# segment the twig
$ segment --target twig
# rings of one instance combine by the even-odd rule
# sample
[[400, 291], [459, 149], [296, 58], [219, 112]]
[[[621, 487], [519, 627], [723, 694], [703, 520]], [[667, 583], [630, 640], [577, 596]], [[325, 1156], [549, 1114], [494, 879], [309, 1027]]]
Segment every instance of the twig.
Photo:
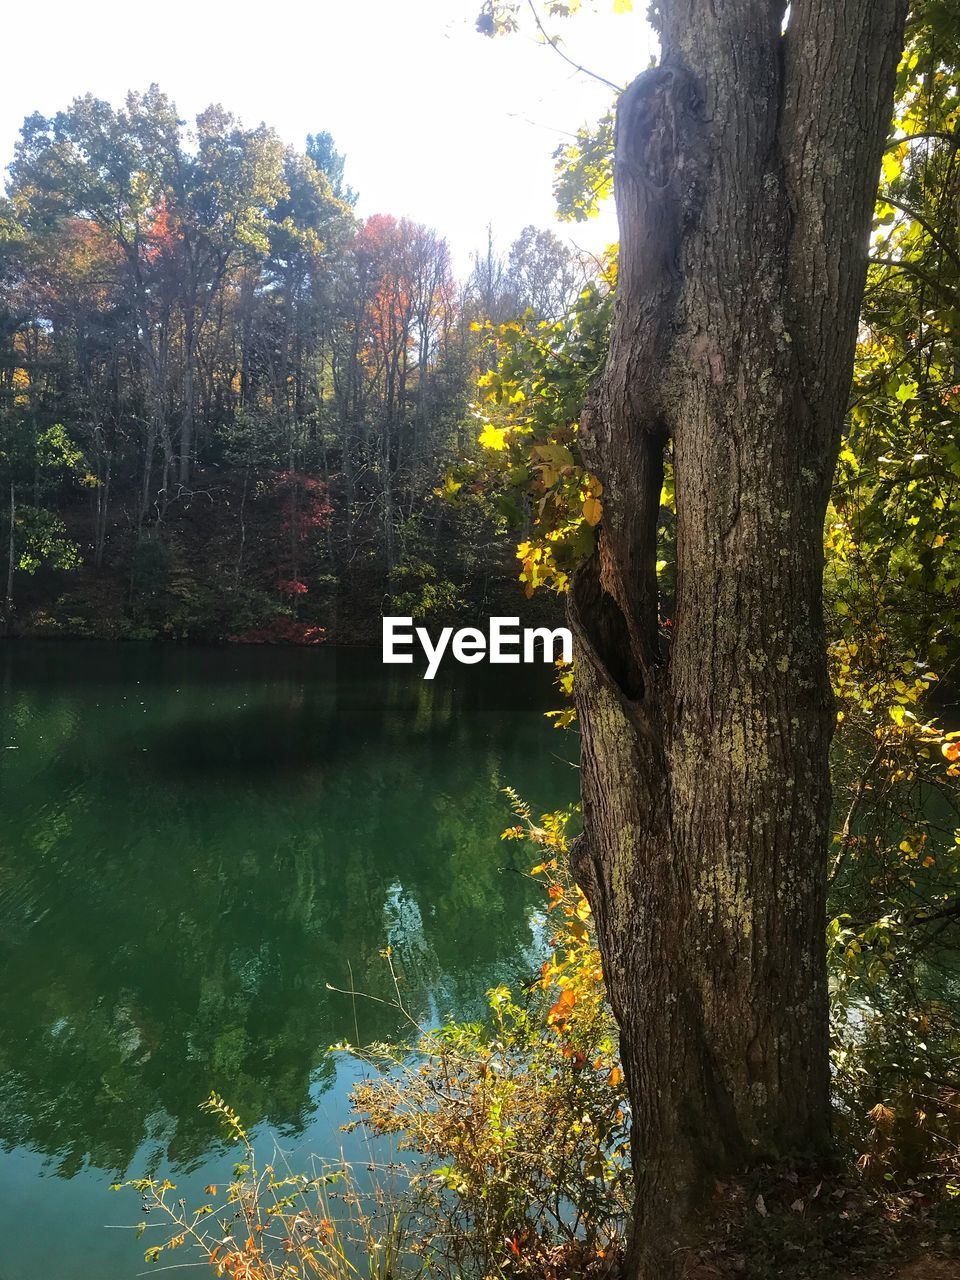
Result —
[[616, 85], [600, 75], [579, 64], [565, 53], [559, 46], [555, 37], [551, 37], [544, 27], [533, 0], [527, 0], [528, 6], [533, 16], [538, 29], [545, 42], [569, 65], [575, 70], [592, 78], [605, 85], [618, 94], [622, 92], [623, 86]]

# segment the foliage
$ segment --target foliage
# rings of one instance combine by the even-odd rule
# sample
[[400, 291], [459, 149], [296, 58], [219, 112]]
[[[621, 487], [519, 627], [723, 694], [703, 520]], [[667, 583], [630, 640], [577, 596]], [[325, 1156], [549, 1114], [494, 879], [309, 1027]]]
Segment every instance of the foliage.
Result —
[[[59, 421], [37, 432], [15, 405], [14, 412], [5, 425], [0, 418], [0, 526], [5, 529], [8, 551], [6, 608], [13, 608], [14, 581], [17, 571], [33, 576], [42, 567], [58, 570], [75, 569], [80, 561], [79, 550], [74, 540], [70, 538], [64, 522], [48, 502], [68, 477], [79, 479], [84, 456], [70, 439], [65, 427]], [[24, 489], [31, 496], [32, 502], [23, 501]]]
[[[849, 425], [825, 533], [831, 669], [839, 713], [833, 772], [837, 805], [827, 934], [833, 1016], [834, 1084], [844, 1148], [867, 1188], [922, 1202], [955, 1195], [960, 1184], [960, 1026], [957, 1021], [960, 824], [957, 819], [960, 733], [941, 724], [936, 701], [953, 677], [960, 570], [954, 562], [957, 518], [957, 272], [958, 92], [951, 13], [941, 5], [918, 9], [899, 76], [897, 116], [883, 167]], [[507, 835], [532, 840], [546, 855], [532, 873], [547, 884], [553, 930], [551, 958], [528, 991], [492, 990], [487, 1020], [419, 1030], [415, 1051], [384, 1044], [352, 1049], [375, 1069], [354, 1097], [362, 1120], [378, 1134], [396, 1135], [415, 1156], [412, 1203], [422, 1260], [444, 1274], [589, 1270], [601, 1254], [616, 1254], [628, 1201], [626, 1098], [586, 903], [564, 872], [569, 814], [544, 817], [539, 825], [515, 798], [517, 822]], [[452, 470], [443, 489], [461, 511], [488, 501], [521, 536], [521, 578], [529, 594], [540, 585], [563, 592], [576, 565], [593, 547], [604, 495], [577, 455], [576, 421], [591, 382], [602, 366], [611, 304], [612, 267], [558, 320], [530, 315], [480, 323], [479, 449]], [[377, 266], [393, 228], [377, 223], [364, 241], [372, 293], [370, 350], [384, 367], [395, 358], [394, 335], [410, 304], [402, 273]], [[608, 179], [608, 126], [563, 156], [567, 213], [586, 215]], [[443, 607], [446, 584], [436, 584], [424, 559], [400, 558], [392, 577], [404, 606]], [[669, 596], [670, 479], [663, 496], [663, 595]], [[510, 10], [490, 7], [491, 22], [509, 27]], [[804, 1209], [819, 1192], [797, 1198]]]
[[[29, 266], [27, 232], [60, 271], [55, 308], [34, 280], [34, 318], [69, 310], [74, 335], [87, 334], [91, 314], [106, 337], [100, 375], [118, 361], [132, 371], [137, 329], [111, 330], [112, 320], [148, 303], [179, 354], [176, 412], [163, 423], [171, 459], [183, 428], [186, 300], [166, 294], [190, 231], [205, 247], [198, 292], [216, 287], [231, 329], [209, 365], [210, 461], [238, 467], [245, 479], [232, 511], [272, 515], [269, 549], [273, 620], [250, 617], [237, 638], [302, 626], [290, 613], [324, 574], [316, 537], [336, 522], [350, 555], [381, 555], [395, 607], [426, 613], [453, 608], [459, 588], [423, 555], [440, 529], [420, 516], [437, 483], [427, 460], [452, 456], [460, 425], [463, 369], [482, 364], [478, 447], [443, 486], [459, 516], [496, 529], [498, 515], [520, 534], [521, 581], [563, 592], [577, 563], [592, 551], [604, 494], [577, 454], [576, 423], [589, 385], [603, 365], [614, 269], [610, 265], [562, 318], [481, 313], [475, 329], [454, 294], [441, 249], [426, 230], [381, 216], [355, 228], [340, 201], [353, 202], [328, 135], [303, 157], [280, 157], [266, 135], [244, 144], [218, 116], [208, 120], [210, 172], [185, 189], [164, 178], [138, 129], [123, 138], [101, 104], [86, 102], [81, 123], [112, 161], [102, 169], [122, 195], [118, 225], [77, 226], [79, 207], [108, 208], [96, 181], [84, 176], [83, 199], [63, 199], [72, 139], [63, 121], [28, 125], [2, 252]], [[957, 337], [960, 283], [957, 23], [950, 5], [918, 5], [898, 82], [897, 116], [883, 165], [849, 425], [825, 533], [831, 661], [839, 724], [834, 766], [837, 802], [828, 927], [836, 1091], [843, 1138], [869, 1184], [931, 1198], [960, 1188], [957, 991], [960, 734], [943, 726], [938, 689], [953, 687], [960, 592]], [[413, 1210], [422, 1226], [420, 1267], [510, 1275], [545, 1268], [587, 1272], [601, 1254], [615, 1254], [628, 1201], [625, 1092], [585, 899], [564, 874], [569, 814], [533, 819], [515, 799], [517, 823], [507, 834], [544, 850], [533, 874], [548, 887], [553, 953], [529, 991], [492, 990], [487, 1022], [445, 1025], [419, 1035], [415, 1055], [383, 1043], [363, 1052], [377, 1073], [357, 1090], [356, 1105], [376, 1133], [397, 1134], [416, 1156]], [[247, 1152], [224, 1206], [187, 1218], [165, 1184], [136, 1183], [224, 1275], [347, 1274], [348, 1250], [321, 1197], [340, 1172], [319, 1181], [258, 1172], [240, 1123], [217, 1102]], [[586, 218], [610, 189], [612, 126], [608, 117], [558, 153], [557, 197], [567, 217]], [[6, 420], [18, 428], [50, 411], [45, 360], [70, 369], [74, 351], [46, 351], [36, 318], [9, 343]], [[141, 540], [130, 557], [139, 590], [164, 596], [155, 621], [180, 618], [169, 599], [179, 594], [185, 614], [208, 616], [195, 578], [161, 530]], [[259, 204], [212, 226], [202, 214], [235, 198], [223, 177], [264, 164]], [[130, 439], [149, 416], [150, 388], [130, 378], [129, 401], [110, 408]], [[480, 23], [490, 33], [515, 26], [517, 5], [486, 4]], [[373, 1250], [392, 1274], [400, 1251], [396, 1219]], [[242, 534], [229, 562], [235, 600], [250, 562]], [[136, 265], [153, 273], [148, 297], [126, 278], [132, 241]], [[141, 442], [159, 508], [169, 500], [145, 443]], [[303, 542], [319, 552], [309, 574], [297, 557]], [[173, 128], [166, 104], [150, 102], [161, 130]], [[230, 1235], [234, 1213], [244, 1222], [245, 1243]], [[664, 517], [662, 568], [669, 560], [669, 519]], [[291, 368], [290, 351], [311, 352]]]
[[442, 621], [448, 618], [455, 619], [462, 614], [464, 603], [461, 593], [456, 584], [440, 574], [437, 568], [426, 560], [412, 557], [395, 567], [391, 577], [390, 611], [401, 616], [410, 616], [418, 620]]
[[[825, 531], [826, 591], [838, 728], [833, 765], [838, 823], [831, 870], [829, 940], [837, 1092], [847, 1143], [865, 1171], [904, 1187], [922, 1181], [927, 1193], [940, 1194], [958, 1182], [960, 1028], [956, 1020], [960, 863], [957, 783], [960, 737], [943, 726], [935, 703], [954, 687], [960, 578], [956, 541], [960, 514], [960, 389], [957, 385], [960, 256], [956, 212], [960, 181], [960, 86], [956, 61], [960, 32], [952, 8], [934, 2], [916, 7], [898, 76], [896, 114], [884, 158], [848, 427]], [[608, 304], [586, 294], [582, 302], [592, 310], [588, 359], [578, 344], [583, 311], [557, 326], [505, 326], [496, 334], [496, 361], [482, 388], [480, 445], [484, 481], [527, 534], [519, 547], [524, 585], [566, 590], [572, 569], [593, 545], [587, 526], [602, 518], [603, 497], [577, 460], [576, 421], [602, 359]], [[612, 130], [606, 119], [558, 155], [560, 209], [566, 216], [585, 217], [610, 189]], [[670, 613], [671, 495], [669, 465], [661, 506], [660, 551], [661, 614]]]
[[596, 216], [602, 203], [613, 194], [613, 168], [614, 120], [613, 113], [609, 112], [600, 119], [594, 127], [582, 126], [578, 131], [573, 142], [560, 145], [554, 153], [555, 172], [554, 197], [559, 217], [580, 223]]
[[960, 881], [960, 827], [958, 821], [959, 735], [923, 713], [935, 681], [930, 673], [908, 660], [897, 669], [885, 644], [838, 641], [832, 654], [840, 727], [834, 767], [838, 820], [831, 863], [831, 917], [827, 937], [831, 974], [835, 1083], [847, 1143], [865, 1172], [903, 1189], [921, 1184], [927, 1194], [943, 1194], [960, 1176], [960, 1086], [954, 1066], [960, 1059], [960, 1023], [957, 1018], [957, 886]]
[[393, 983], [395, 1011], [419, 1033], [413, 1051], [395, 1043], [337, 1047], [372, 1066], [372, 1074], [354, 1089], [355, 1122], [376, 1135], [399, 1135], [401, 1148], [416, 1154], [401, 1184], [381, 1179], [368, 1197], [359, 1192], [348, 1165], [325, 1165], [312, 1176], [278, 1173], [270, 1164], [259, 1169], [252, 1142], [236, 1114], [214, 1094], [203, 1107], [220, 1117], [243, 1153], [219, 1205], [216, 1186], [206, 1188], [211, 1201], [188, 1211], [169, 1182], [146, 1179], [127, 1183], [167, 1220], [163, 1242], [148, 1249], [148, 1261], [163, 1261], [169, 1251], [191, 1246], [216, 1274], [255, 1280], [314, 1275], [352, 1277], [363, 1254], [374, 1276], [427, 1271], [444, 1276], [539, 1274], [545, 1266], [555, 1275], [607, 1274], [619, 1256], [630, 1194], [626, 1098], [588, 905], [565, 869], [574, 808], [534, 820], [527, 805], [509, 790], [515, 820], [502, 838], [529, 842], [540, 860], [530, 871], [548, 902], [543, 924], [552, 946], [536, 978], [518, 994], [501, 985], [488, 993], [488, 1019], [481, 1023], [451, 1023], [425, 1033], [406, 1008], [390, 950], [384, 953]]
[[838, 632], [854, 638], [863, 627], [890, 636], [903, 652], [938, 665], [958, 657], [949, 623], [960, 604], [960, 574], [956, 532], [960, 515], [960, 454], [957, 442], [960, 406], [956, 359], [960, 334], [960, 248], [956, 212], [960, 183], [960, 116], [956, 18], [951, 38], [944, 28], [945, 14], [934, 4], [914, 29], [899, 71], [897, 110], [883, 163], [847, 439], [841, 456], [827, 533], [828, 587]]
[[[326, 1280], [352, 1280], [362, 1274], [356, 1263], [358, 1243], [367, 1257], [366, 1275], [372, 1280], [394, 1276], [404, 1249], [405, 1234], [399, 1219], [379, 1200], [369, 1207], [356, 1189], [349, 1164], [326, 1167], [312, 1175], [279, 1173], [271, 1163], [259, 1168], [254, 1146], [238, 1115], [214, 1092], [200, 1109], [219, 1117], [231, 1141], [240, 1147], [241, 1157], [234, 1167], [234, 1178], [218, 1196], [218, 1186], [210, 1185], [204, 1189], [209, 1201], [189, 1210], [182, 1199], [171, 1196], [177, 1186], [168, 1180], [139, 1179], [113, 1186], [114, 1191], [130, 1187], [142, 1195], [145, 1209], [166, 1218], [165, 1241], [146, 1248], [144, 1261], [157, 1264], [186, 1245], [199, 1255], [216, 1276], [237, 1280], [305, 1280], [309, 1277], [322, 1277]], [[345, 1211], [334, 1205], [333, 1194], [338, 1186]], [[141, 1235], [148, 1229], [145, 1221], [138, 1228]]]
[[960, 411], [956, 374], [960, 256], [955, 212], [960, 172], [956, 17], [936, 3], [917, 7], [898, 77], [896, 114], [883, 163], [849, 423], [825, 531], [827, 604], [834, 641], [831, 653], [839, 726], [834, 768], [838, 828], [832, 858], [829, 938], [834, 1004], [836, 1082], [845, 1130], [865, 1172], [894, 1187], [919, 1186], [936, 1195], [957, 1184], [960, 1170], [960, 1026], [956, 1018], [960, 863], [958, 735], [943, 723], [954, 684], [960, 579], [956, 542], [960, 510], [960, 455], [956, 451]]
[[15, 555], [15, 567], [22, 572], [33, 574], [44, 565], [57, 569], [66, 570], [75, 568], [79, 562], [78, 550], [74, 542], [68, 538], [64, 523], [53, 513], [41, 507], [20, 505], [16, 510], [14, 535]]
[[528, 596], [540, 585], [564, 592], [573, 567], [594, 548], [594, 530], [602, 515], [602, 486], [597, 478], [584, 470], [576, 449], [577, 421], [587, 387], [601, 369], [605, 356], [615, 268], [609, 264], [600, 280], [587, 286], [566, 317], [558, 321], [510, 322], [486, 333], [496, 352], [496, 364], [480, 378], [480, 399], [475, 411], [483, 426], [477, 441], [482, 452], [478, 461], [461, 465], [454, 473], [454, 485], [484, 484], [494, 491], [500, 509], [514, 528], [527, 526], [531, 531], [517, 549], [523, 566], [520, 576]]
[[552, 951], [536, 980], [519, 995], [502, 985], [490, 991], [487, 1021], [449, 1024], [420, 1034], [413, 1054], [390, 1044], [350, 1050], [372, 1065], [375, 1074], [354, 1088], [354, 1104], [364, 1123], [378, 1134], [398, 1135], [401, 1148], [417, 1155], [412, 1184], [418, 1239], [431, 1267], [445, 1275], [521, 1275], [541, 1272], [588, 1274], [612, 1263], [619, 1249], [629, 1200], [626, 1101], [613, 1021], [606, 1004], [587, 902], [566, 871], [568, 830], [574, 811], [544, 815], [538, 825], [523, 802], [510, 793], [517, 822], [503, 836], [532, 842], [543, 859], [531, 872], [546, 888]]
[[446, 240], [431, 228], [382, 213], [358, 221], [343, 159], [328, 133], [310, 134], [304, 151], [283, 146], [270, 128], [248, 129], [217, 105], [184, 122], [169, 97], [155, 86], [115, 106], [90, 96], [24, 122], [0, 211], [0, 521], [14, 483], [16, 502], [49, 511], [47, 552], [38, 541], [27, 558], [65, 567], [64, 541], [73, 542], [84, 585], [68, 589], [69, 608], [55, 602], [62, 584], [43, 575], [25, 588], [18, 621], [68, 631], [84, 592], [109, 601], [114, 613], [86, 625], [102, 632], [203, 638], [284, 633], [288, 617], [314, 628], [328, 625], [329, 585], [334, 578], [372, 628], [397, 566], [445, 561], [444, 581], [474, 600], [488, 591], [491, 566], [506, 587], [510, 553], [502, 518], [488, 503], [450, 508], [435, 493], [460, 444], [481, 343], [471, 324], [533, 308], [559, 312], [582, 277], [582, 264], [550, 233], [524, 228], [493, 291], [454, 281]]

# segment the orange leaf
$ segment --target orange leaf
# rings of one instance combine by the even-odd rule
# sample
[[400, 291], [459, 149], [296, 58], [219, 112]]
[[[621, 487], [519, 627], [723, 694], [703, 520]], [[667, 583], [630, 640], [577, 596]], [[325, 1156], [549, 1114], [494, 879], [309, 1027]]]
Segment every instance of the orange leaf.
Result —
[[577, 997], [573, 991], [568, 988], [562, 991], [557, 1001], [548, 1013], [548, 1021], [552, 1022], [556, 1021], [565, 1020], [577, 1002]]
[[598, 524], [602, 516], [602, 504], [597, 498], [590, 496], [583, 501], [583, 516], [587, 523], [592, 527]]

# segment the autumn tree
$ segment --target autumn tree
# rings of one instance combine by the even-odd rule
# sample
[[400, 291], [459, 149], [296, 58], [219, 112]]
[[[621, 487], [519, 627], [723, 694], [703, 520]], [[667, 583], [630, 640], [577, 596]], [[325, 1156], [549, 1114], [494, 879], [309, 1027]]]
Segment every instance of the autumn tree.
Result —
[[[348, 579], [366, 609], [397, 586], [392, 577], [426, 572], [443, 556], [453, 576], [486, 575], [485, 550], [495, 542], [507, 582], [511, 550], [497, 511], [487, 508], [479, 540], [474, 512], [455, 511], [437, 494], [469, 420], [468, 403], [478, 351], [478, 294], [455, 285], [446, 241], [430, 227], [380, 214], [358, 223], [341, 153], [326, 132], [309, 135], [304, 150], [284, 146], [264, 125], [250, 130], [216, 104], [186, 123], [170, 98], [155, 86], [115, 106], [88, 95], [49, 116], [31, 115], [21, 131], [0, 216], [0, 432], [30, 441], [57, 422], [83, 457], [78, 476], [48, 491], [95, 571], [139, 633], [176, 617], [218, 634], [261, 632], [272, 610], [322, 613], [336, 578]], [[511, 282], [499, 272], [508, 311], [541, 306], [565, 250], [530, 230]], [[299, 583], [295, 597], [278, 599], [278, 582]], [[57, 589], [52, 576], [36, 583], [35, 597]], [[62, 626], [55, 607], [42, 625]]]
[[339, 406], [340, 450], [350, 506], [375, 501], [380, 519], [382, 556], [389, 574], [402, 558], [405, 528], [417, 507], [431, 497], [465, 408], [468, 369], [460, 362], [456, 338], [459, 309], [446, 241], [429, 227], [387, 215], [373, 215], [358, 228], [340, 276], [338, 307], [343, 322], [333, 340], [332, 367], [334, 397]]
[[[759, 1162], [826, 1151], [830, 1140], [827, 998], [824, 935], [825, 865], [830, 807], [828, 752], [834, 722], [822, 614], [823, 525], [850, 380], [871, 213], [902, 39], [905, 0], [747, 0], [665, 0], [653, 9], [661, 40], [661, 61], [623, 92], [617, 114], [614, 178], [621, 237], [616, 308], [606, 369], [582, 414], [578, 441], [587, 465], [603, 486], [597, 549], [575, 574], [570, 603], [577, 662], [576, 699], [582, 727], [584, 832], [573, 862], [594, 911], [632, 1104], [636, 1200], [629, 1273], [639, 1279], [669, 1272], [694, 1234], [696, 1207], [714, 1179]], [[666, 629], [661, 627], [656, 564], [658, 519], [667, 456], [676, 490], [677, 586]]]
[[[222, 108], [212, 106], [198, 116], [192, 136], [185, 133], [172, 102], [154, 86], [144, 94], [131, 93], [121, 109], [87, 95], [51, 117], [31, 116], [25, 123], [11, 170], [11, 199], [38, 243], [61, 234], [64, 222], [87, 224], [89, 238], [106, 237], [118, 250], [115, 270], [120, 273], [136, 354], [136, 371], [143, 387], [146, 426], [141, 521], [149, 504], [154, 450], [159, 438], [163, 452], [162, 494], [175, 477], [186, 484], [195, 452], [196, 375], [200, 344], [229, 270], [242, 255], [266, 252], [266, 216], [283, 191], [281, 145], [268, 129], [243, 130]], [[174, 405], [169, 384], [175, 370], [178, 375]]]

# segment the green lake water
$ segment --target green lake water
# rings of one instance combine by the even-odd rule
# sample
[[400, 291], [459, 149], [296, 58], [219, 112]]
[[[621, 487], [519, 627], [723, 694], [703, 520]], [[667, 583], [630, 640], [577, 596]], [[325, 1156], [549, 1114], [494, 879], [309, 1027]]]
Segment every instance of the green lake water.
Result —
[[500, 787], [514, 786], [540, 811], [575, 798], [574, 739], [551, 730], [541, 713], [556, 702], [549, 670], [448, 666], [430, 685], [412, 668], [383, 668], [375, 651], [217, 649], [0, 643], [0, 1280], [126, 1280], [144, 1271], [142, 1242], [128, 1228], [143, 1217], [136, 1195], [108, 1191], [115, 1177], [169, 1175], [192, 1202], [207, 1182], [222, 1182], [236, 1156], [197, 1105], [215, 1088], [239, 1113], [269, 1156], [276, 1144], [294, 1167], [306, 1168], [311, 1154], [368, 1158], [361, 1135], [342, 1133], [355, 1066], [327, 1050], [333, 1044], [402, 1034], [397, 1014], [385, 1005], [332, 992], [326, 984], [386, 997], [391, 993], [381, 951], [390, 945], [408, 1007], [422, 1021], [478, 1012], [487, 987], [529, 974], [542, 941], [541, 900], [524, 876], [525, 848], [498, 840], [510, 817]]

